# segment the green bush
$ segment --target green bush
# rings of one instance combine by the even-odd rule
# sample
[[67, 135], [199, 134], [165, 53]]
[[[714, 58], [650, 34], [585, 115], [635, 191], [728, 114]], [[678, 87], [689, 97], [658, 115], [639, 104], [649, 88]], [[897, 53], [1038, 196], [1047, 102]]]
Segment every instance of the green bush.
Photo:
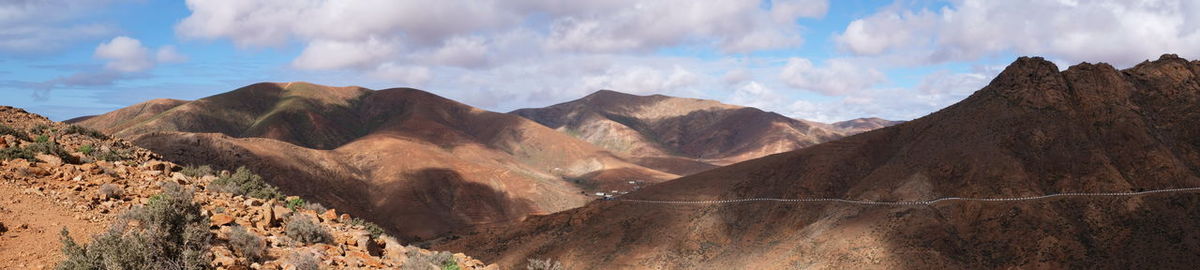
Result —
[[307, 204], [305, 200], [301, 198], [297, 197], [296, 198], [290, 199], [285, 202], [286, 207], [293, 211], [298, 211], [296, 210], [300, 209]]
[[285, 234], [292, 239], [306, 244], [321, 243], [327, 243], [333, 240], [329, 232], [320, 224], [315, 222], [306, 216], [297, 214], [292, 216], [286, 225]]
[[21, 140], [29, 141], [30, 139], [26, 133], [8, 126], [0, 124], [0, 136], [5, 135], [11, 135]]
[[265, 182], [261, 177], [251, 172], [244, 166], [237, 169], [235, 173], [225, 177], [221, 177], [211, 183], [214, 190], [268, 200], [271, 199], [280, 199], [284, 197], [277, 188]]
[[187, 176], [195, 178], [213, 174], [214, 170], [210, 166], [206, 165], [196, 166], [192, 165], [190, 166], [185, 166], [181, 171], [181, 173]]
[[47, 135], [39, 135], [35, 140], [35, 142], [40, 143], [45, 143], [49, 142], [49, 136]]
[[110, 138], [103, 133], [96, 130], [83, 127], [75, 125], [71, 125], [63, 131], [65, 135], [66, 134], [78, 134], [91, 137], [98, 139], [105, 140]]
[[543, 260], [539, 259], [528, 259], [528, 264], [526, 267], [527, 270], [565, 270], [565, 267], [561, 263], [548, 259]]
[[54, 131], [53, 128], [48, 125], [44, 124], [39, 124], [30, 129], [30, 133], [36, 134], [43, 135], [51, 133]]
[[8, 148], [0, 149], [0, 159], [6, 160], [15, 159], [24, 159], [32, 161], [35, 157], [34, 158], [35, 153], [26, 148], [16, 147], [10, 147]]
[[[164, 182], [163, 193], [155, 196], [144, 206], [133, 209], [121, 217], [105, 232], [95, 236], [90, 244], [78, 245], [69, 235], [65, 227], [62, 232], [63, 252], [66, 258], [56, 267], [61, 270], [88, 269], [210, 269], [212, 257], [209, 251], [211, 237], [208, 218], [201, 215], [201, 206], [192, 201], [193, 191], [171, 182]], [[128, 226], [132, 223], [140, 224], [136, 226]]]
[[82, 153], [86, 155], [91, 155], [95, 149], [93, 148], [95, 147], [90, 144], [85, 145], [81, 146], [77, 149], [80, 153]]
[[356, 226], [360, 225], [364, 227], [370, 233], [373, 238], [377, 238], [385, 232], [383, 228], [376, 224], [357, 217], [351, 220], [350, 223], [352, 226]]
[[266, 253], [267, 248], [265, 242], [257, 235], [248, 231], [241, 226], [234, 226], [230, 234], [229, 239], [230, 245], [234, 251], [251, 261], [256, 262], [260, 261]]

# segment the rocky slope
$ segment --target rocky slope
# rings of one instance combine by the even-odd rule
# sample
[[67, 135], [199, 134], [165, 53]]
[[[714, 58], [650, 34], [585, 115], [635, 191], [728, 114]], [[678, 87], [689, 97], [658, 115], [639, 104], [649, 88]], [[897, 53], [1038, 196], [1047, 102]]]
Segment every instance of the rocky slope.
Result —
[[[744, 162], [677, 179], [626, 195], [626, 199], [663, 200], [711, 200], [745, 198], [836, 198], [889, 201], [913, 201], [947, 197], [1018, 197], [1068, 192], [1114, 192], [1200, 186], [1200, 84], [1200, 63], [1168, 55], [1121, 71], [1107, 64], [1082, 63], [1060, 72], [1054, 64], [1039, 58], [1019, 58], [986, 87], [963, 101], [928, 116], [902, 124], [799, 150]], [[1010, 268], [1139, 268], [1178, 269], [1194, 267], [1200, 256], [1200, 196], [1192, 192], [1126, 197], [1074, 197], [1022, 202], [948, 202], [925, 206], [879, 206], [832, 203], [794, 203], [760, 202], [712, 205], [658, 205], [616, 200], [595, 202], [578, 209], [530, 219], [516, 226], [478, 230], [442, 246], [509, 267], [520, 266], [527, 257], [556, 259], [576, 269], [626, 268], [767, 269], [808, 268], [987, 269]]]
[[[88, 242], [89, 236], [130, 210], [154, 200], [168, 181], [195, 190], [194, 201], [201, 205], [204, 214], [211, 222], [210, 233], [215, 237], [209, 250], [213, 266], [220, 269], [295, 269], [296, 265], [287, 258], [292, 254], [310, 254], [325, 268], [389, 269], [416, 266], [437, 252], [404, 245], [389, 236], [372, 236], [367, 227], [335, 209], [318, 212], [308, 208], [286, 207], [283, 201], [257, 199], [218, 191], [211, 182], [228, 172], [190, 176], [182, 174], [180, 166], [160, 159], [158, 155], [124, 141], [70, 127], [12, 107], [0, 107], [0, 156], [7, 157], [0, 161], [0, 194], [5, 196], [0, 211], [0, 259], [8, 266], [24, 269], [50, 268], [63, 258], [57, 232], [64, 228], [71, 230], [73, 238]], [[332, 242], [305, 244], [286, 236], [284, 221], [295, 215], [308, 216], [331, 234]], [[233, 227], [240, 227], [260, 238], [266, 248], [264, 259], [256, 262], [235, 253], [230, 234]], [[483, 263], [460, 254], [449, 256], [460, 269], [484, 269]], [[40, 149], [37, 145], [57, 145], [60, 154], [33, 152], [31, 158], [14, 157], [23, 149]], [[297, 197], [290, 197], [285, 201], [296, 201]]]
[[247, 165], [283, 189], [376, 221], [404, 240], [431, 239], [449, 231], [471, 225], [512, 222], [531, 214], [543, 214], [576, 207], [592, 199], [582, 194], [594, 190], [628, 189], [627, 179], [656, 182], [677, 176], [632, 164], [600, 148], [516, 116], [485, 111], [415, 89], [372, 90], [358, 87], [330, 87], [298, 82], [253, 84], [227, 93], [188, 102], [156, 100], [82, 120], [78, 124], [111, 133], [164, 155], [166, 159], [183, 164], [213, 164], [225, 170]]
[[602, 90], [580, 99], [543, 108], [522, 109], [511, 112], [592, 143], [627, 157], [641, 165], [681, 175], [686, 175], [745, 160], [793, 150], [891, 124], [887, 120], [876, 119], [849, 121], [832, 125], [793, 119], [774, 113], [753, 108], [730, 105], [710, 100], [672, 97], [660, 95], [640, 96], [606, 90]]

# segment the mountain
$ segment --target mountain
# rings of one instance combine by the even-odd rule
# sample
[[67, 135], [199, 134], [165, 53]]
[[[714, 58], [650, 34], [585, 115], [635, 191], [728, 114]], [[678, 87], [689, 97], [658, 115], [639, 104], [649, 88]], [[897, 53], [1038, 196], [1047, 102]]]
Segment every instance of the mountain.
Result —
[[580, 99], [543, 108], [517, 110], [510, 113], [527, 118], [627, 157], [640, 165], [681, 175], [685, 175], [771, 154], [793, 150], [842, 137], [843, 133], [822, 124], [796, 120], [771, 112], [767, 112], [754, 108], [724, 104], [711, 100], [671, 97], [662, 95], [640, 96], [608, 90], [602, 90]]
[[798, 150], [735, 164], [655, 185], [610, 201], [599, 201], [564, 212], [531, 218], [520, 224], [463, 232], [460, 239], [440, 245], [510, 268], [523, 265], [526, 258], [554, 259], [573, 269], [641, 268], [692, 269], [876, 268], [915, 269], [1082, 268], [1184, 269], [1194, 267], [1200, 256], [1200, 195], [1182, 192], [1149, 194], [1140, 196], [1071, 196], [1029, 201], [944, 201], [929, 205], [866, 205], [830, 202], [792, 203], [766, 201], [714, 204], [656, 204], [628, 200], [723, 200], [749, 198], [834, 198], [877, 201], [922, 201], [945, 197], [1004, 198], [1073, 192], [1123, 192], [1200, 186], [1200, 94], [1200, 63], [1166, 54], [1158, 60], [1120, 71], [1107, 64], [1080, 63], [1064, 71], [1042, 58], [1020, 57], [986, 86], [959, 103], [913, 121]]
[[[55, 122], [13, 107], [0, 106], [0, 180], [0, 194], [4, 201], [0, 209], [0, 261], [12, 269], [168, 269], [181, 268], [252, 269], [427, 269], [448, 266], [457, 269], [498, 269], [466, 256], [428, 250], [402, 244], [394, 238], [379, 234], [347, 214], [320, 206], [284, 204], [284, 201], [297, 201], [296, 197], [256, 198], [229, 193], [217, 182], [230, 172], [187, 170], [176, 164], [161, 159], [159, 155], [101, 133]], [[136, 115], [147, 106], [118, 112], [127, 115]], [[81, 246], [68, 244], [60, 238], [64, 233]], [[299, 220], [308, 220], [307, 226], [297, 225]], [[187, 255], [196, 260], [176, 260]]]
[[902, 123], [904, 121], [894, 121], [871, 117], [873, 118], [861, 118], [838, 122], [830, 124], [833, 129], [845, 135], [852, 135], [890, 126]]
[[600, 148], [516, 116], [485, 111], [419, 90], [402, 88], [375, 90], [357, 87], [333, 87], [297, 82], [253, 84], [233, 91], [193, 101], [154, 100], [76, 122], [124, 138], [163, 155], [166, 159], [183, 164], [213, 164], [224, 170], [247, 165], [284, 190], [369, 219], [391, 229], [396, 236], [406, 240], [428, 239], [468, 225], [513, 222], [531, 214], [544, 214], [580, 206], [590, 199], [583, 193], [595, 190], [627, 190], [631, 179], [656, 182], [677, 176], [632, 164]]

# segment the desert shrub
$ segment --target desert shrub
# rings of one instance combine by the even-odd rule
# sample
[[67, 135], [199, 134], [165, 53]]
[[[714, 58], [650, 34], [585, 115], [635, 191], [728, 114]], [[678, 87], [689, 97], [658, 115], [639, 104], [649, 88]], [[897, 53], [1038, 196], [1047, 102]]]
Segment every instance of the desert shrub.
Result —
[[67, 128], [63, 130], [64, 134], [78, 134], [91, 137], [102, 140], [109, 139], [109, 137], [103, 133], [96, 130], [83, 127], [75, 125], [72, 125]]
[[265, 182], [262, 177], [255, 174], [244, 167], [240, 167], [231, 175], [219, 178], [211, 183], [215, 190], [246, 196], [263, 199], [276, 199], [283, 198], [283, 195], [279, 192], [277, 188]]
[[293, 211], [298, 211], [296, 210], [301, 209], [308, 203], [303, 199], [298, 197], [286, 200], [285, 204], [287, 208], [291, 209]]
[[331, 241], [332, 237], [330, 234], [321, 224], [317, 223], [305, 215], [292, 215], [286, 225], [285, 234], [292, 239], [306, 244], [321, 243], [326, 243]]
[[[177, 184], [166, 182], [163, 186], [163, 193], [154, 196], [145, 206], [134, 208], [114, 222], [107, 231], [95, 236], [90, 244], [79, 245], [69, 235], [65, 227], [62, 232], [63, 251], [66, 258], [58, 264], [59, 269], [210, 269], [211, 255], [208, 251], [211, 235], [208, 229], [209, 219], [201, 215], [201, 206], [192, 201], [193, 191]], [[129, 226], [130, 223], [140, 224], [137, 226]]]
[[108, 198], [119, 198], [124, 195], [123, 190], [120, 186], [111, 183], [107, 183], [100, 186], [100, 193]]
[[410, 256], [406, 262], [401, 267], [401, 269], [408, 270], [428, 270], [432, 269], [449, 270], [458, 270], [459, 268], [457, 262], [451, 253], [445, 252], [435, 252], [428, 254], [426, 254], [416, 251], [414, 247], [409, 247], [410, 251], [406, 253], [410, 254]]
[[351, 225], [356, 226], [360, 225], [364, 227], [370, 233], [373, 238], [377, 238], [385, 232], [383, 228], [376, 224], [365, 220], [360, 218], [353, 218], [350, 222]]
[[91, 155], [94, 151], [95, 150], [93, 145], [89, 144], [81, 146], [76, 150], [86, 155]]
[[202, 177], [208, 175], [212, 175], [214, 171], [210, 166], [206, 165], [197, 166], [193, 165], [189, 165], [184, 167], [180, 172], [185, 175], [191, 177]]
[[293, 265], [296, 266], [296, 270], [320, 270], [320, 261], [316, 257], [314, 253], [305, 251], [300, 251], [289, 254], [287, 261]]
[[0, 124], [0, 136], [5, 135], [11, 135], [19, 139], [29, 141], [30, 139], [26, 133], [8, 126]]
[[565, 270], [565, 268], [560, 262], [556, 262], [552, 260], [548, 259], [543, 260], [541, 259], [528, 259], [528, 264], [526, 267], [527, 270]]
[[0, 159], [6, 160], [15, 159], [19, 159], [34, 160], [34, 155], [35, 153], [26, 148], [16, 147], [10, 147], [8, 148], [0, 149]]
[[319, 203], [311, 202], [313, 203], [309, 203], [305, 204], [303, 208], [306, 209], [313, 211], [317, 213], [323, 213], [329, 210], [321, 204]]
[[31, 133], [41, 135], [45, 135], [50, 133], [53, 132], [53, 128], [48, 125], [44, 124], [38, 124], [33, 127], [30, 130]]
[[35, 142], [40, 143], [45, 143], [49, 142], [49, 136], [47, 135], [38, 135], [40, 136], [36, 137]]
[[93, 151], [92, 157], [98, 160], [113, 162], [128, 160], [132, 159], [131, 155], [126, 151], [120, 151], [111, 149], [106, 151]]
[[230, 234], [229, 239], [230, 245], [235, 252], [251, 261], [260, 261], [266, 253], [266, 245], [262, 238], [255, 234], [248, 231], [241, 226], [234, 226]]

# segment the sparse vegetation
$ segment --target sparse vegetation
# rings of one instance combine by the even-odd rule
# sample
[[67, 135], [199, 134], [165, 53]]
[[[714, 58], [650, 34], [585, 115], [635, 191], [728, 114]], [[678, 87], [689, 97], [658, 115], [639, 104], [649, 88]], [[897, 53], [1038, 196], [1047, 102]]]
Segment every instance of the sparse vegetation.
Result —
[[408, 253], [410, 256], [401, 269], [408, 270], [430, 270], [430, 268], [444, 270], [459, 270], [458, 264], [451, 253], [445, 252], [437, 252], [426, 254], [416, 251], [414, 247], [406, 247], [409, 249]]
[[115, 199], [119, 198], [125, 194], [123, 190], [120, 186], [111, 183], [107, 183], [100, 186], [100, 194], [106, 197], [106, 198]]
[[208, 175], [212, 175], [215, 171], [208, 165], [204, 165], [198, 166], [190, 165], [184, 167], [180, 172], [185, 175], [191, 177], [195, 178], [202, 177]]
[[[63, 270], [86, 269], [210, 269], [211, 255], [208, 251], [211, 235], [208, 229], [209, 221], [202, 215], [200, 206], [192, 201], [193, 194], [191, 190], [170, 182], [163, 182], [163, 193], [153, 197], [145, 206], [131, 210], [114, 223], [106, 232], [95, 236], [89, 245], [79, 245], [70, 236], [65, 227], [62, 231], [63, 252], [66, 258], [56, 267]], [[135, 222], [138, 226], [129, 226]]]
[[372, 238], [377, 238], [385, 232], [383, 228], [376, 224], [365, 220], [360, 218], [354, 218], [349, 222], [353, 226], [363, 226], [366, 231], [370, 232]]
[[565, 268], [560, 262], [556, 262], [552, 260], [548, 259], [528, 259], [528, 264], [526, 267], [527, 270], [565, 270]]
[[[263, 199], [279, 199], [284, 197], [277, 188], [265, 182], [262, 177], [255, 174], [245, 167], [240, 167], [231, 175], [214, 180], [211, 184], [215, 190], [246, 196]], [[290, 208], [296, 209], [290, 205]]]
[[38, 124], [36, 125], [30, 129], [30, 132], [34, 134], [44, 135], [54, 132], [53, 128], [48, 125], [44, 124]]
[[294, 240], [302, 242], [306, 244], [321, 243], [326, 243], [331, 241], [332, 237], [328, 231], [320, 224], [315, 222], [305, 215], [293, 215], [286, 224], [285, 233], [286, 235]]
[[328, 211], [328, 209], [319, 203], [311, 202], [313, 203], [309, 203], [305, 204], [304, 209], [312, 210], [313, 211], [317, 213], [322, 213]]
[[297, 197], [289, 199], [285, 202], [286, 207], [293, 211], [297, 211], [299, 209], [303, 208], [307, 203], [304, 199]]
[[24, 159], [32, 161], [35, 160], [35, 154], [45, 154], [55, 156], [60, 158], [64, 161], [73, 163], [76, 161], [74, 156], [72, 156], [58, 144], [53, 142], [39, 142], [30, 144], [25, 147], [11, 147], [3, 149], [0, 149], [0, 159]]
[[47, 135], [38, 135], [40, 136], [36, 137], [35, 142], [40, 143], [45, 143], [49, 142], [49, 136]]
[[257, 235], [248, 231], [241, 226], [233, 226], [229, 236], [230, 245], [235, 252], [248, 259], [248, 260], [256, 262], [261, 260], [266, 253], [267, 248], [265, 242]]
[[91, 144], [87, 144], [87, 145], [80, 146], [77, 150], [81, 153], [85, 154], [86, 155], [91, 155], [95, 149], [94, 148]]
[[65, 134], [78, 134], [91, 137], [98, 139], [105, 140], [110, 138], [103, 133], [96, 130], [83, 127], [75, 125], [71, 125], [62, 132]]
[[312, 252], [303, 251], [299, 252], [295, 252], [288, 255], [287, 261], [293, 265], [296, 266], [296, 270], [319, 270], [320, 268], [319, 264], [320, 262]]
[[29, 141], [30, 139], [26, 133], [8, 126], [0, 124], [0, 136], [7, 135], [11, 135], [17, 138], [17, 139]]
[[132, 159], [128, 153], [129, 152], [113, 150], [109, 149], [111, 150], [106, 151], [102, 151], [94, 152], [91, 156], [96, 159], [110, 162], [114, 162], [128, 160]]

